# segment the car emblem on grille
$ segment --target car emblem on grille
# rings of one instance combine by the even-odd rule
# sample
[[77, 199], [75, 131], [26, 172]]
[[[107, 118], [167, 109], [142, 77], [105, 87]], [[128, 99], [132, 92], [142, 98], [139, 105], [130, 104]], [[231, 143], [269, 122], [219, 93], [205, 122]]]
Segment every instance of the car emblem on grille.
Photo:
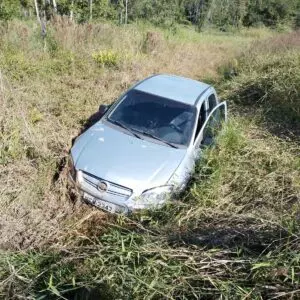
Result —
[[108, 189], [108, 184], [106, 182], [102, 181], [100, 181], [97, 187], [98, 187], [98, 190], [102, 192], [106, 192]]

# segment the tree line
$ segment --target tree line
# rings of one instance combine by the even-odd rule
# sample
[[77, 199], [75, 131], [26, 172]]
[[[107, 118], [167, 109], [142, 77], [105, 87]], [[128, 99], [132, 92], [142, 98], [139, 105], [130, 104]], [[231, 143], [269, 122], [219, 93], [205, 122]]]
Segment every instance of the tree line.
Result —
[[212, 26], [223, 29], [229, 26], [237, 27], [246, 26], [258, 26], [262, 25], [272, 27], [285, 23], [290, 24], [294, 23], [299, 26], [300, 20], [300, 0], [0, 0], [0, 19], [5, 20], [16, 18], [31, 18], [35, 17], [39, 20], [42, 18], [49, 19], [55, 15], [66, 15], [78, 22], [86, 22], [92, 20], [112, 20], [121, 24], [125, 24], [139, 20], [144, 20], [159, 26], [171, 26], [174, 24], [194, 24], [200, 31], [203, 26]]

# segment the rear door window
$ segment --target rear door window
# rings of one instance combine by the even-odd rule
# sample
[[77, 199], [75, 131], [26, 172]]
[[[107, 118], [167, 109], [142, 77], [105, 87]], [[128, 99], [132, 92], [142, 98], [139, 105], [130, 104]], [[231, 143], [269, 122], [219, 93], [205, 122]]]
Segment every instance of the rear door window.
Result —
[[209, 108], [209, 112], [211, 112], [217, 105], [217, 100], [215, 94], [211, 94], [208, 98]]
[[214, 108], [210, 114], [202, 130], [203, 130], [203, 135], [201, 143], [203, 145], [208, 145], [212, 144], [214, 140], [221, 130], [223, 124], [226, 120], [227, 116], [227, 109], [226, 102], [224, 102]]

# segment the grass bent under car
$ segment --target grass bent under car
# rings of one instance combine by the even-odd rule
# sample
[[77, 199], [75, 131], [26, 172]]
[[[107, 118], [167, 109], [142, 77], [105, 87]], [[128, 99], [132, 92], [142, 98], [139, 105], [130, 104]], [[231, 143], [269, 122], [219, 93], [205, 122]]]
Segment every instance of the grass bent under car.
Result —
[[127, 214], [138, 209], [147, 209], [162, 206], [175, 193], [184, 189], [194, 169], [195, 163], [201, 154], [201, 145], [210, 145], [227, 117], [227, 108], [225, 102], [219, 103], [215, 89], [210, 85], [187, 78], [171, 75], [155, 75], [140, 82], [128, 90], [110, 107], [100, 106], [101, 118], [92, 126], [76, 139], [70, 152], [69, 166], [71, 178], [86, 201], [100, 208], [110, 212]]

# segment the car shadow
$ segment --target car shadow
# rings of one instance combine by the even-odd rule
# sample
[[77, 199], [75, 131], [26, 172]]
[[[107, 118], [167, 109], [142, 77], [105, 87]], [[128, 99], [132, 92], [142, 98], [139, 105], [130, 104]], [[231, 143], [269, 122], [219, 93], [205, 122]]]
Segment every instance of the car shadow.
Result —
[[[85, 119], [80, 123], [82, 124], [80, 129], [78, 133], [72, 138], [71, 143], [72, 147], [77, 138], [95, 124], [102, 118], [103, 114], [99, 111], [98, 111], [93, 114], [87, 119]], [[62, 157], [57, 161], [55, 170], [56, 170], [52, 177], [52, 182], [53, 184], [57, 182], [61, 176], [61, 175], [63, 171], [67, 165], [67, 156], [70, 149], [68, 149], [65, 154], [66, 155]]]
[[108, 286], [102, 283], [96, 288], [90, 288], [84, 287], [70, 291], [64, 294], [64, 299], [75, 300], [100, 300], [98, 299], [104, 300], [108, 300], [113, 299], [113, 293], [110, 292]]
[[95, 124], [102, 118], [104, 114], [102, 112], [98, 111], [97, 111], [88, 118], [89, 119], [83, 120], [81, 128], [79, 133], [78, 136], [85, 132], [86, 131]]
[[262, 254], [263, 252], [272, 250], [277, 248], [286, 241], [287, 238], [290, 238], [288, 231], [278, 226], [270, 226], [266, 224], [257, 224], [257, 221], [253, 220], [244, 220], [231, 224], [227, 224], [226, 219], [222, 222], [200, 226], [191, 230], [182, 231], [168, 235], [168, 242], [173, 245], [204, 247], [206, 249], [210, 249], [219, 248], [229, 250], [233, 253], [239, 249], [249, 256], [257, 256]]
[[241, 101], [237, 103], [233, 102], [231, 106], [232, 111], [235, 115], [239, 115], [243, 117], [247, 117], [249, 119], [257, 120], [258, 125], [267, 130], [271, 134], [280, 138], [287, 141], [292, 141], [300, 144], [300, 118], [294, 114], [287, 110], [287, 111], [271, 108], [267, 105], [261, 104], [244, 101]]
[[291, 141], [300, 144], [300, 124], [295, 124], [277, 123], [272, 120], [267, 121], [262, 124], [265, 129], [273, 135], [274, 135], [286, 141]]

